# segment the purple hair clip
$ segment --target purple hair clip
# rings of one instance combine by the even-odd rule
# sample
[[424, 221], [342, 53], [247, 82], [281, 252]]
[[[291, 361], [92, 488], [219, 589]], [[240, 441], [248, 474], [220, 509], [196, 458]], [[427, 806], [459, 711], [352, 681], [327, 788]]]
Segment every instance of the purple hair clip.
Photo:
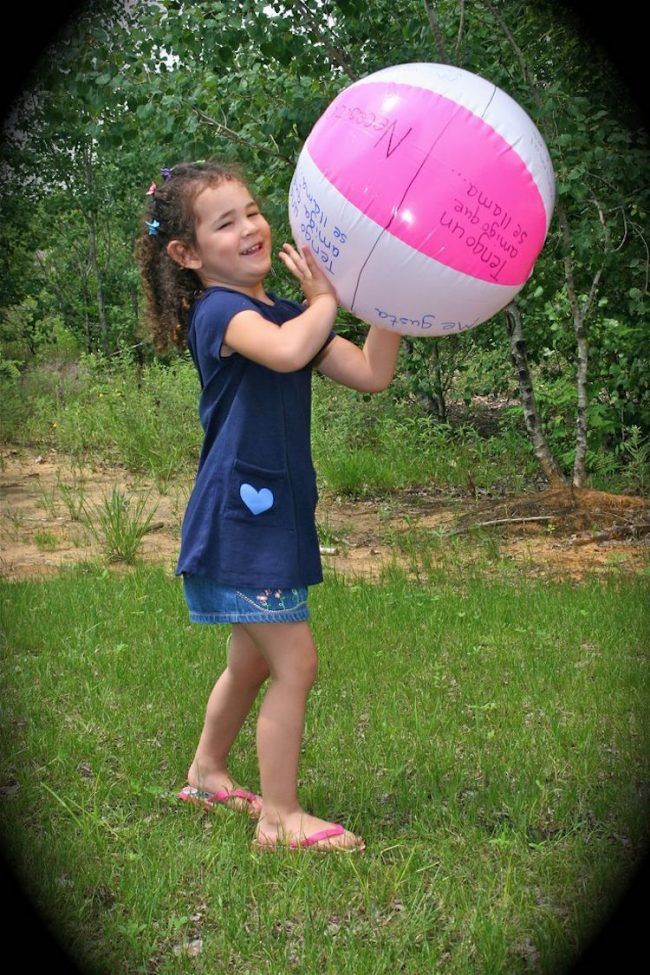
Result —
[[154, 219], [154, 220], [150, 222], [148, 221], [144, 221], [149, 228], [149, 236], [155, 236], [160, 226], [160, 222]]
[[160, 170], [163, 177], [166, 182], [172, 178], [172, 173], [170, 168], [164, 168]]

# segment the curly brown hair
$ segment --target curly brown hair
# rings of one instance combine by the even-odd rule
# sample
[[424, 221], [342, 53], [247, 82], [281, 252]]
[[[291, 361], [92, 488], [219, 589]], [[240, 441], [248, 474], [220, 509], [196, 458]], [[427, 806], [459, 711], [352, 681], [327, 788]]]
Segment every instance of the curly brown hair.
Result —
[[145, 221], [149, 226], [154, 225], [154, 234], [145, 229], [136, 241], [135, 256], [140, 269], [148, 312], [148, 325], [155, 348], [160, 352], [167, 350], [172, 344], [183, 350], [186, 344], [188, 314], [193, 303], [202, 291], [202, 284], [194, 271], [181, 267], [168, 255], [167, 246], [170, 241], [179, 240], [189, 245], [195, 244], [194, 200], [205, 188], [217, 186], [225, 181], [234, 180], [245, 185], [245, 180], [236, 168], [211, 161], [179, 164], [162, 172], [166, 180], [153, 188]]

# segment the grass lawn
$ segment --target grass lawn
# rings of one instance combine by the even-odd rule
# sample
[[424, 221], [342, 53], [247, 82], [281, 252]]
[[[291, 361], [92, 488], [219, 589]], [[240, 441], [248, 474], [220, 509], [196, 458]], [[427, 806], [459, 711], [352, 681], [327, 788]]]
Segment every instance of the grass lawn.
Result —
[[[207, 695], [224, 661], [226, 628], [189, 626], [180, 585], [162, 567], [112, 571], [90, 563], [43, 581], [3, 583], [0, 589], [3, 625], [1, 830], [4, 853], [82, 971], [98, 975], [210, 973], [361, 975], [561, 972], [588, 940], [640, 856], [646, 837], [648, 764], [647, 577], [567, 583], [499, 576], [454, 577], [416, 585], [398, 570], [378, 582], [344, 581], [332, 575], [310, 595], [313, 623], [321, 658], [320, 677], [310, 699], [301, 775], [301, 795], [305, 807], [362, 833], [368, 847], [363, 857], [251, 851], [252, 824], [243, 816], [223, 810], [207, 813], [175, 801], [199, 734]], [[232, 772], [250, 789], [258, 786], [253, 719], [236, 745]]]

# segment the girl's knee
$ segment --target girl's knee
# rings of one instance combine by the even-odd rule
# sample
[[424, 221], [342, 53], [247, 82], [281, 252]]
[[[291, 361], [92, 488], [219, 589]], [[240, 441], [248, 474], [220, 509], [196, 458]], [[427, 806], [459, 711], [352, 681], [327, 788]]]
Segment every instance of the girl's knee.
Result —
[[267, 663], [272, 678], [291, 681], [311, 686], [317, 677], [318, 661], [317, 651], [310, 628], [306, 622], [288, 624], [274, 623], [250, 625], [247, 629], [247, 635]]
[[253, 686], [260, 686], [270, 677], [270, 671], [267, 662], [261, 657], [257, 658], [249, 658], [243, 661], [229, 661], [229, 667], [237, 679], [245, 682]]
[[318, 673], [318, 659], [314, 644], [305, 646], [287, 654], [271, 668], [271, 676], [273, 680], [293, 685], [297, 688], [308, 691], [316, 681]]
[[318, 656], [314, 647], [310, 651], [305, 653], [296, 663], [296, 676], [307, 688], [311, 688], [317, 679], [318, 673]]
[[252, 686], [261, 687], [270, 676], [270, 672], [267, 663], [262, 661], [249, 664], [244, 668], [236, 669], [237, 676], [244, 680]]
[[233, 676], [238, 680], [254, 686], [260, 686], [267, 680], [270, 675], [269, 667], [267, 661], [247, 635], [242, 630], [234, 631], [229, 645], [228, 668]]

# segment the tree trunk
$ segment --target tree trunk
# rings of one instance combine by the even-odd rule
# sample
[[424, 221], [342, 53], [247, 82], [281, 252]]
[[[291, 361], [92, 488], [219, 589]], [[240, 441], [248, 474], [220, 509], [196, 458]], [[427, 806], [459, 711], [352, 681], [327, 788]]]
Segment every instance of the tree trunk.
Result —
[[[572, 311], [577, 350], [576, 392], [577, 396], [575, 453], [572, 483], [574, 487], [583, 487], [586, 479], [586, 461], [588, 418], [588, 391], [587, 387], [588, 369], [588, 344], [585, 325], [585, 319], [595, 302], [604, 265], [604, 256], [602, 263], [593, 276], [589, 293], [585, 298], [579, 298], [575, 281], [573, 261], [571, 251], [571, 234], [566, 210], [559, 201], [556, 208], [563, 239], [565, 275], [567, 283], [567, 292]], [[594, 197], [592, 201], [597, 208], [602, 229], [605, 246], [604, 253], [608, 252], [609, 236], [602, 208]]]
[[438, 21], [437, 15], [431, 0], [424, 0], [424, 6], [429, 22], [430, 28], [435, 40], [437, 49], [437, 57], [441, 64], [449, 64], [443, 34]]
[[562, 485], [566, 486], [567, 481], [552, 455], [545, 438], [536, 402], [527, 358], [526, 345], [523, 333], [519, 309], [514, 300], [505, 309], [506, 325], [510, 341], [511, 355], [518, 376], [521, 399], [527, 431], [532, 443], [535, 455], [547, 479], [552, 486]]
[[439, 421], [444, 422], [447, 420], [447, 414], [445, 396], [445, 392], [442, 378], [438, 345], [435, 338], [432, 343], [431, 353], [430, 382], [432, 394], [432, 401], [434, 405], [436, 417]]
[[577, 395], [577, 401], [575, 453], [572, 482], [574, 487], [583, 487], [586, 477], [587, 427], [588, 423], [587, 408], [588, 404], [587, 385], [588, 363], [588, 347], [583, 320], [578, 320], [575, 324], [578, 357], [576, 385]]

